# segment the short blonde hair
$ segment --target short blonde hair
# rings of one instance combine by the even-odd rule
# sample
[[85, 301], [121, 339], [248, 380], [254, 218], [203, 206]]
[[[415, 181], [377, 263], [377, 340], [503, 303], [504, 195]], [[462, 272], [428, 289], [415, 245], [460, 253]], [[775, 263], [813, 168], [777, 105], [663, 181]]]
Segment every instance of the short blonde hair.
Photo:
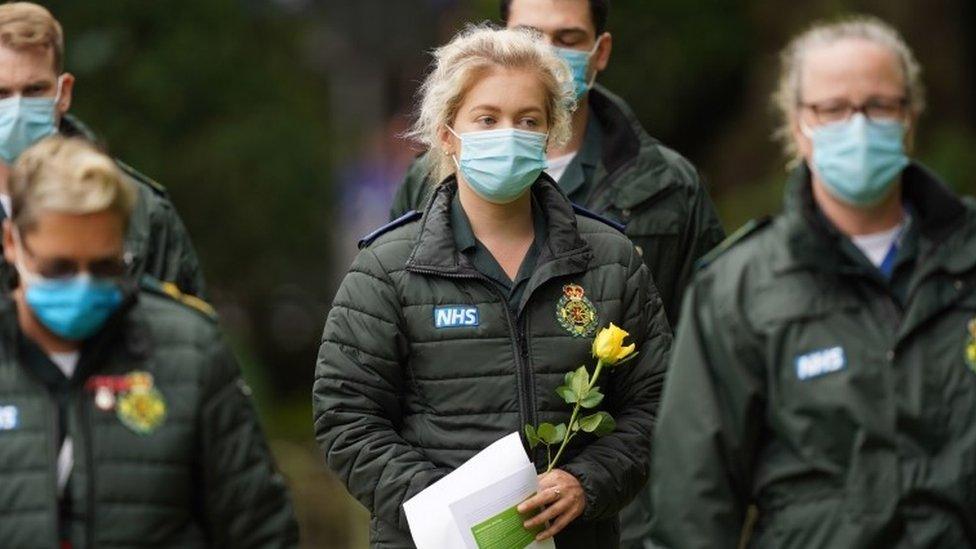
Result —
[[55, 72], [59, 74], [63, 71], [64, 45], [64, 38], [61, 25], [45, 7], [29, 2], [11, 2], [0, 5], [0, 45], [19, 51], [32, 48], [50, 49], [53, 53]]
[[870, 16], [854, 16], [831, 22], [818, 22], [791, 40], [781, 54], [781, 72], [777, 89], [772, 98], [780, 118], [779, 125], [773, 136], [783, 143], [785, 153], [791, 161], [800, 155], [792, 134], [792, 125], [795, 119], [797, 110], [802, 100], [800, 96], [801, 75], [806, 55], [811, 49], [830, 45], [846, 39], [863, 39], [890, 49], [899, 60], [906, 87], [905, 91], [909, 109], [913, 116], [919, 116], [925, 109], [925, 91], [921, 79], [921, 68], [914, 54], [900, 34], [891, 26], [880, 19]]
[[12, 222], [21, 233], [34, 229], [41, 213], [52, 212], [75, 214], [86, 214], [110, 211], [118, 214], [126, 227], [136, 201], [135, 189], [122, 175], [114, 161], [86, 140], [55, 135], [42, 140], [22, 153], [13, 166], [10, 181]]
[[[537, 72], [547, 92], [548, 144], [559, 148], [569, 140], [571, 115], [575, 102], [571, 75], [567, 66], [552, 50], [537, 32], [526, 29], [501, 29], [482, 25], [467, 27], [447, 44], [435, 50], [433, 69], [424, 82], [419, 93], [421, 97], [417, 121], [407, 135], [415, 139], [432, 151], [440, 148], [439, 135], [445, 125], [451, 124], [466, 94], [476, 79], [484, 70], [496, 67], [533, 70]], [[454, 171], [456, 165], [446, 154], [428, 154], [430, 171], [438, 182]]]

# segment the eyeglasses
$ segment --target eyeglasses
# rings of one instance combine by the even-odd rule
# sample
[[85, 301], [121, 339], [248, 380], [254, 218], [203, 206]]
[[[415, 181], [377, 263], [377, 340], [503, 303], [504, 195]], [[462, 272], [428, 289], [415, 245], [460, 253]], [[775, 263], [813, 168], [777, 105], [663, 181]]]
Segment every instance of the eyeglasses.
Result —
[[799, 102], [800, 106], [811, 110], [818, 124], [826, 124], [845, 121], [849, 119], [857, 112], [863, 113], [868, 120], [877, 122], [903, 118], [906, 112], [908, 101], [906, 97], [892, 98], [885, 98], [875, 97], [859, 105], [854, 104], [845, 100], [832, 100], [821, 102], [811, 103]]
[[86, 272], [92, 277], [98, 279], [118, 279], [124, 276], [128, 268], [128, 262], [121, 258], [114, 257], [97, 259], [85, 263], [65, 258], [40, 259], [26, 247], [26, 243], [22, 242], [20, 248], [36, 262], [35, 273], [46, 279], [63, 279], [72, 278], [82, 272]]

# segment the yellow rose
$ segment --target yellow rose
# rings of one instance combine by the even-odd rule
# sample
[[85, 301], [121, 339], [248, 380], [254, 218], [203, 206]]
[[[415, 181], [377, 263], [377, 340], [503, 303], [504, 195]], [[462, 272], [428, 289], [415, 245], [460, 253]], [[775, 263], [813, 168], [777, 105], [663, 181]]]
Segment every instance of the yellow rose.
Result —
[[614, 365], [632, 354], [635, 350], [635, 344], [631, 344], [625, 347], [623, 345], [624, 339], [630, 336], [628, 332], [611, 323], [609, 327], [601, 329], [594, 341], [592, 349], [593, 355], [606, 365]]

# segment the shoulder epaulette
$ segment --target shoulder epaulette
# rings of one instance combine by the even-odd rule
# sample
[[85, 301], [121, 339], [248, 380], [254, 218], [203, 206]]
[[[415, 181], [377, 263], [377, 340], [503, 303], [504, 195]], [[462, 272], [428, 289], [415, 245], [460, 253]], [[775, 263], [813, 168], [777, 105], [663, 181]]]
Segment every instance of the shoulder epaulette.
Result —
[[217, 320], [217, 314], [214, 308], [207, 302], [200, 298], [190, 294], [184, 294], [174, 283], [161, 281], [147, 275], [142, 277], [140, 281], [140, 287], [143, 289], [158, 295], [166, 296], [202, 314], [212, 320]]
[[610, 226], [622, 233], [625, 233], [626, 229], [626, 225], [610, 219], [603, 216], [574, 203], [573, 208], [577, 215], [598, 221]]
[[124, 173], [143, 184], [147, 185], [152, 190], [156, 193], [164, 197], [168, 195], [168, 191], [164, 186], [153, 179], [120, 160], [115, 159], [116, 164]]
[[696, 270], [700, 270], [706, 267], [719, 257], [739, 243], [745, 240], [770, 224], [773, 218], [772, 216], [763, 216], [763, 217], [750, 220], [730, 235], [709, 252], [697, 260], [696, 265]]
[[358, 246], [360, 250], [368, 246], [379, 237], [388, 232], [421, 218], [423, 213], [415, 210], [411, 210], [398, 218], [368, 234], [359, 241]]

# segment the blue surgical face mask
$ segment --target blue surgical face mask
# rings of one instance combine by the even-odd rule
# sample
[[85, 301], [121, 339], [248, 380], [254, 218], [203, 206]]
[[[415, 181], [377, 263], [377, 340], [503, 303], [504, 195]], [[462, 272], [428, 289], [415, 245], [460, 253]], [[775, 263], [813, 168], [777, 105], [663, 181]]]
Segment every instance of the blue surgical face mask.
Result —
[[595, 70], [592, 76], [588, 77], [589, 68], [591, 59], [597, 50], [602, 39], [602, 35], [590, 51], [583, 51], [567, 48], [557, 47], [553, 47], [554, 52], [567, 63], [571, 72], [577, 101], [581, 99], [591, 87], [596, 77]]
[[37, 319], [50, 331], [61, 338], [72, 341], [79, 341], [89, 338], [100, 330], [108, 319], [119, 307], [123, 300], [121, 288], [116, 281], [93, 278], [87, 273], [82, 273], [69, 278], [59, 279], [45, 278], [28, 270], [22, 262], [23, 246], [18, 244], [18, 255], [17, 268], [24, 290], [25, 301]]
[[532, 185], [547, 166], [545, 154], [547, 134], [515, 129], [504, 129], [468, 132], [458, 135], [451, 127], [447, 128], [462, 141], [460, 159], [453, 157], [465, 180], [474, 192], [489, 202], [505, 204], [516, 200]]
[[56, 105], [60, 98], [62, 81], [59, 77], [57, 95], [53, 97], [33, 97], [13, 96], [0, 100], [0, 157], [9, 167], [28, 148], [45, 137], [56, 133]]
[[805, 126], [800, 127], [813, 143], [813, 168], [823, 182], [828, 192], [837, 199], [854, 206], [872, 206], [882, 201], [888, 196], [900, 173], [909, 163], [904, 148], [905, 124], [897, 120], [870, 121], [861, 113], [856, 113], [846, 121], [827, 124], [810, 129]]

